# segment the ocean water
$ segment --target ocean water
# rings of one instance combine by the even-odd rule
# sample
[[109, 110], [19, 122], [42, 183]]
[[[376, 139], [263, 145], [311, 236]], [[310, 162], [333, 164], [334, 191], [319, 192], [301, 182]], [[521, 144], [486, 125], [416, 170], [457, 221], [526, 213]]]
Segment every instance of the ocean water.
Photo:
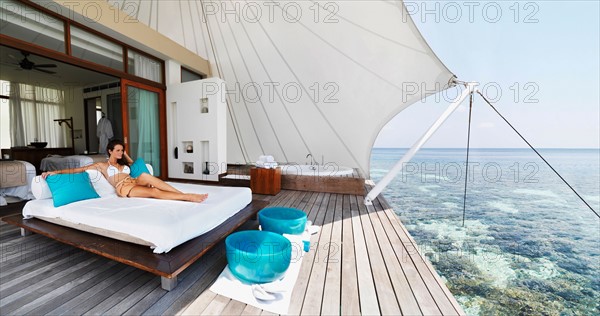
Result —
[[[531, 315], [600, 315], [600, 220], [554, 173], [534, 152], [528, 149], [471, 149], [466, 204], [465, 221], [463, 227], [463, 203], [466, 149], [423, 149], [405, 167], [383, 193], [409, 231], [468, 315], [487, 315], [491, 314], [512, 315], [522, 314]], [[539, 151], [596, 211], [600, 213], [600, 151], [596, 149], [547, 149]], [[404, 153], [407, 149], [388, 149], [374, 148], [371, 159], [371, 178], [378, 182]]]

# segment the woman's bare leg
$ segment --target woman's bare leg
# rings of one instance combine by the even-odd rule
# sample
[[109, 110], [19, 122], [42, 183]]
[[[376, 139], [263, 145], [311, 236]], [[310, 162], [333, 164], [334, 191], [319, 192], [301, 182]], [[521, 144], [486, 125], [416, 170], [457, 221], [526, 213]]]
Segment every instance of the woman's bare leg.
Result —
[[137, 185], [133, 187], [129, 193], [128, 197], [138, 197], [153, 198], [167, 200], [177, 200], [195, 202], [203, 202], [208, 196], [208, 194], [196, 194], [175, 192], [169, 191], [165, 191], [161, 190], [156, 187], [153, 188], [144, 186]]
[[178, 193], [182, 193], [182, 192], [176, 189], [162, 180], [147, 173], [142, 173], [137, 179], [137, 184], [143, 186], [152, 186], [157, 188], [163, 191]]

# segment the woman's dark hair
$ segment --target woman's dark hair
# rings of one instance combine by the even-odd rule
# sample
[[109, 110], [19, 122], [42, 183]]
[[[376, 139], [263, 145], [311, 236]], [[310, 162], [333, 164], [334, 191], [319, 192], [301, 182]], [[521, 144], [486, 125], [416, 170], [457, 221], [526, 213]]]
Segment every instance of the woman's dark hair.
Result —
[[[125, 148], [125, 144], [121, 140], [117, 139], [114, 139], [108, 142], [106, 149], [107, 154], [110, 158], [110, 151], [113, 151], [116, 146], [116, 145], [120, 145], [124, 148]], [[125, 165], [130, 166], [124, 158], [120, 158], [122, 159], [118, 159], [117, 162], [120, 165]]]

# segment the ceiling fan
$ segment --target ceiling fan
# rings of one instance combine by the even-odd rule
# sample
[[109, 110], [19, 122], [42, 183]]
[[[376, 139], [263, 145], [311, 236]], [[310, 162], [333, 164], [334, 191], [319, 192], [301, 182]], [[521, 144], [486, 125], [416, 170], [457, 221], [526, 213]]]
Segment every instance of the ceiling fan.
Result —
[[56, 72], [44, 69], [42, 68], [55, 68], [58, 66], [55, 64], [37, 64], [34, 62], [29, 60], [28, 57], [31, 54], [21, 51], [23, 52], [21, 52], [24, 57], [21, 61], [16, 64], [22, 69], [25, 70], [35, 70], [49, 74], [55, 74]]

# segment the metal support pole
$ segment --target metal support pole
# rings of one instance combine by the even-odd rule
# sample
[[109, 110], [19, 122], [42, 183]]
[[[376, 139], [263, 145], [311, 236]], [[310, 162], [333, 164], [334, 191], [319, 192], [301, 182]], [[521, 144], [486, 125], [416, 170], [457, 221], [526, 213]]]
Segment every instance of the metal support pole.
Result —
[[478, 83], [470, 82], [466, 84], [466, 88], [449, 106], [445, 111], [418, 141], [414, 143], [412, 147], [409, 150], [377, 184], [373, 188], [367, 195], [364, 200], [365, 205], [372, 205], [372, 201], [378, 196], [393, 179], [403, 168], [405, 163], [411, 160], [416, 153], [429, 139], [445, 121], [458, 107], [475, 89]]

